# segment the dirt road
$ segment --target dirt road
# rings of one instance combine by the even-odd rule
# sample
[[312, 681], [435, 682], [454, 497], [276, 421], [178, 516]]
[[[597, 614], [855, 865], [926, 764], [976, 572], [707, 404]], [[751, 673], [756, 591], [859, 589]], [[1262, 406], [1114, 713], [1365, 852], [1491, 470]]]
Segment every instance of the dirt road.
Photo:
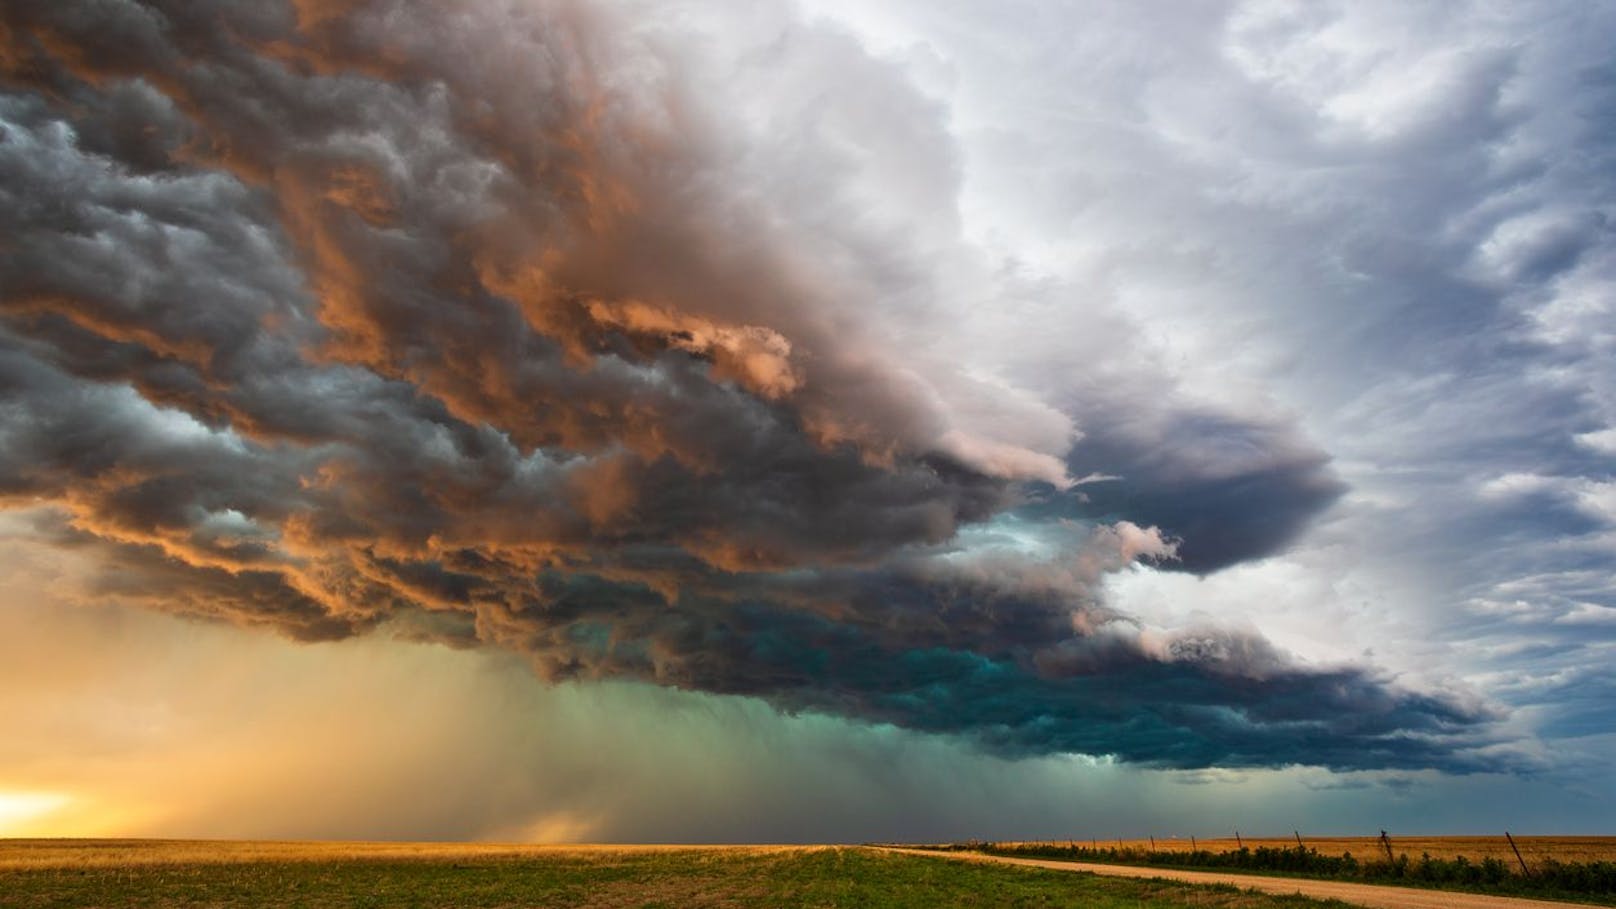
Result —
[[1565, 909], [1589, 904], [1571, 903], [1489, 895], [1320, 880], [1249, 875], [1004, 857], [972, 853], [888, 848], [890, 851], [958, 860], [994, 862], [1069, 871], [1085, 871], [1103, 875], [1145, 878], [1161, 878], [1201, 884], [1226, 884], [1278, 894], [1301, 894], [1308, 897], [1331, 898], [1375, 909]]

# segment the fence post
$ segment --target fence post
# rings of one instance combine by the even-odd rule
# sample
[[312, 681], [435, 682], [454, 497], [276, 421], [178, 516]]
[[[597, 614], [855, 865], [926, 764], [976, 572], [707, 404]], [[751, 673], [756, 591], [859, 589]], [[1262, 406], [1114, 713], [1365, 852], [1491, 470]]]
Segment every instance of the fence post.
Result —
[[1530, 877], [1531, 873], [1512, 837], [1506, 830], [1505, 835], [1521, 866], [1524, 876]]

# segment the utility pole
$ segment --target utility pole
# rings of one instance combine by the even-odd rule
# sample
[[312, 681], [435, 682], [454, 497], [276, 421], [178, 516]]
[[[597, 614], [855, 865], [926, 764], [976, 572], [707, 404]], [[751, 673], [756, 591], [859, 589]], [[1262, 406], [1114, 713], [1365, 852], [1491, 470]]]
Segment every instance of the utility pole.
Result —
[[1527, 877], [1532, 876], [1515, 842], [1509, 832], [1505, 831], [1506, 838], [1508, 841], [1522, 868], [1523, 875]]

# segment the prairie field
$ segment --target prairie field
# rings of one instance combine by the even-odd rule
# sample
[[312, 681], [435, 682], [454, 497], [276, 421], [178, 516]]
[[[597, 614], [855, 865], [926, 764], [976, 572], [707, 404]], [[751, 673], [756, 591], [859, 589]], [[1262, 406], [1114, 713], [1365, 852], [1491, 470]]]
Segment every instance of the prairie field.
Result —
[[1346, 904], [1204, 886], [1114, 878], [890, 853], [858, 847], [562, 847], [454, 844], [0, 840], [0, 908], [23, 909], [66, 907], [288, 907], [580, 907], [596, 909], [623, 907], [913, 907], [1083, 907], [1087, 909], [1318, 909]]
[[[1428, 854], [1434, 859], [1452, 859], [1462, 856], [1475, 862], [1493, 857], [1517, 868], [1515, 856], [1505, 836], [1405, 836], [1388, 834], [1394, 856], [1406, 856], [1413, 862]], [[1536, 859], [1552, 859], [1562, 863], [1604, 861], [1616, 861], [1616, 836], [1517, 836], [1513, 837], [1529, 867]], [[1349, 853], [1361, 860], [1384, 859], [1385, 851], [1378, 837], [1311, 837], [1304, 832], [1300, 837], [1305, 846], [1326, 855]], [[1232, 852], [1239, 848], [1235, 837], [1196, 839], [1185, 837], [1156, 837], [1153, 848], [1159, 852], [1188, 852], [1195, 848], [1213, 852]], [[1045, 841], [1027, 841], [1025, 845], [1069, 845], [1106, 849], [1151, 850], [1151, 839], [1073, 839]], [[1297, 847], [1296, 837], [1242, 837], [1241, 841], [1249, 849], [1264, 847], [1285, 849]], [[1023, 843], [1003, 843], [1009, 846]]]

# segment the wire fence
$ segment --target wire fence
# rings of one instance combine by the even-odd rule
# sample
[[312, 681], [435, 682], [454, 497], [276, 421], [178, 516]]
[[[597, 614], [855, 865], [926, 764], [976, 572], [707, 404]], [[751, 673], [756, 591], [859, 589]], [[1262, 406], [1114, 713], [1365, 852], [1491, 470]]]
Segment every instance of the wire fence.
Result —
[[936, 848], [977, 851], [997, 855], [1170, 868], [1209, 869], [1505, 893], [1590, 897], [1616, 905], [1616, 838], [1515, 837], [1507, 832], [1501, 837], [1394, 837], [1383, 830], [1378, 836], [1307, 838], [1298, 829], [1287, 838], [1234, 836], [1203, 839], [1199, 837], [1093, 838], [1022, 842], [971, 841]]

